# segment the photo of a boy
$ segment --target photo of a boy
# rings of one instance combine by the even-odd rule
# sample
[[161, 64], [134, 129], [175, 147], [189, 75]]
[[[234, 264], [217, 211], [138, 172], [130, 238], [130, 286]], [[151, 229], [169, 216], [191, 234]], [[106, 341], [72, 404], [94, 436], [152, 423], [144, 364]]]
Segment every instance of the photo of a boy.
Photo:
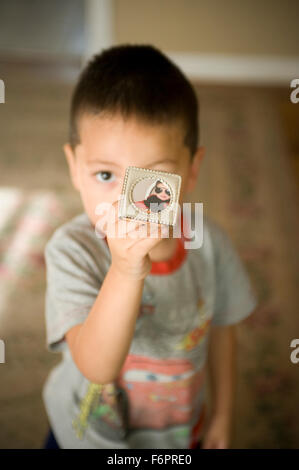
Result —
[[[80, 75], [72, 96], [69, 141], [63, 146], [74, 188], [79, 192], [83, 207], [82, 212], [56, 229], [46, 246], [47, 288], [45, 306], [47, 345], [49, 352], [64, 353], [61, 362], [50, 372], [43, 389], [43, 398], [49, 421], [49, 442], [60, 448], [176, 448], [230, 448], [234, 409], [237, 344], [236, 325], [253, 312], [257, 302], [246, 271], [235, 248], [224, 230], [209, 217], [204, 217], [202, 246], [191, 251], [185, 248], [183, 237], [150, 237], [145, 234], [137, 239], [129, 236], [130, 231], [141, 230], [142, 221], [132, 221], [129, 227], [111, 211], [110, 223], [127, 236], [98, 238], [94, 231], [99, 217], [95, 208], [102, 203], [109, 203], [113, 209], [118, 208], [126, 167], [133, 166], [177, 174], [181, 176], [180, 206], [195, 188], [205, 150], [199, 143], [199, 114], [198, 99], [190, 82], [176, 65], [158, 49], [150, 45], [119, 45], [107, 49], [92, 58]], [[104, 392], [98, 407], [84, 414], [86, 427], [83, 437], [79, 440], [72, 422], [90, 401], [90, 384], [107, 387], [114, 386], [123, 396], [121, 406]], [[158, 181], [142, 202], [146, 207], [152, 200], [164, 206], [169, 203], [168, 189]], [[206, 380], [211, 382], [211, 409], [207, 407]]]

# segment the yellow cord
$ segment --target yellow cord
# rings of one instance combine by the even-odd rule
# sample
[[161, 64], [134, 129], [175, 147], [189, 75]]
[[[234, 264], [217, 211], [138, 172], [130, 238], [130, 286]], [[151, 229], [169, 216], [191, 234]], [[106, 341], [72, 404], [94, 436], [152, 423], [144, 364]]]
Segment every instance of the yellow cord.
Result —
[[104, 385], [98, 384], [90, 383], [86, 394], [82, 400], [80, 404], [80, 412], [78, 417], [72, 423], [75, 430], [78, 438], [82, 440], [87, 424], [88, 418], [90, 414], [91, 410], [96, 398], [100, 396], [103, 386]]

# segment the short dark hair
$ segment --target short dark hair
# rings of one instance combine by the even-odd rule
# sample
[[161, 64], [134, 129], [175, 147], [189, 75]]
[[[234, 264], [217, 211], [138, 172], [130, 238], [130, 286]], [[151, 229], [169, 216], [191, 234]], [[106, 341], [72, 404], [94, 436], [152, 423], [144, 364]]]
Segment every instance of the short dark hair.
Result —
[[69, 136], [70, 145], [74, 148], [80, 141], [78, 127], [79, 118], [84, 114], [111, 115], [119, 113], [125, 118], [134, 115], [149, 123], [156, 124], [170, 123], [178, 121], [182, 123], [185, 133], [184, 143], [190, 150], [192, 158], [198, 145], [199, 133], [199, 125], [198, 121], [199, 107], [195, 91], [189, 81], [178, 67], [160, 51], [152, 45], [143, 45], [125, 44], [104, 49], [100, 54], [94, 55], [80, 75], [72, 96]]

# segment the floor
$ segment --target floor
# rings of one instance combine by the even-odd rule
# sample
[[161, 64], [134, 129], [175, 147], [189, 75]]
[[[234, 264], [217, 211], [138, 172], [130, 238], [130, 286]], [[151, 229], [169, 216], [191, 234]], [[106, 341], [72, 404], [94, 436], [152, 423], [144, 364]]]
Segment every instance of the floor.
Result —
[[[236, 422], [233, 439], [233, 448], [296, 448], [299, 442], [299, 425], [295, 415], [299, 385], [298, 367], [290, 362], [290, 341], [299, 336], [298, 307], [298, 261], [297, 257], [299, 181], [299, 144], [298, 139], [299, 105], [290, 104], [288, 88], [195, 85], [201, 104], [201, 126], [202, 142], [207, 148], [198, 183], [191, 200], [204, 202], [205, 213], [220, 223], [228, 232], [247, 268], [260, 302], [259, 311], [239, 327], [239, 385], [236, 406]], [[73, 84], [79, 70], [75, 66], [61, 67], [6, 63], [0, 63], [0, 75], [6, 86], [6, 101], [0, 107], [0, 228], [1, 232], [0, 255], [0, 332], [5, 344], [5, 363], [0, 365], [0, 448], [40, 448], [46, 434], [48, 423], [41, 397], [42, 386], [49, 372], [60, 360], [60, 356], [47, 352], [45, 344], [44, 305], [45, 282], [44, 247], [56, 227], [83, 210], [77, 193], [72, 188], [62, 147], [67, 137], [68, 108]]]

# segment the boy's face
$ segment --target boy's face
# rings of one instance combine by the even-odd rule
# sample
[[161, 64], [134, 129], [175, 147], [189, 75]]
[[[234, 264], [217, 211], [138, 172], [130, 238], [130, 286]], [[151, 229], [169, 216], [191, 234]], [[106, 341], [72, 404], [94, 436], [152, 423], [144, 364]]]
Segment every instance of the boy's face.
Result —
[[100, 217], [95, 212], [97, 205], [104, 202], [112, 203], [117, 200], [121, 193], [125, 171], [128, 166], [133, 166], [165, 171], [178, 174], [182, 177], [182, 181], [180, 197], [180, 205], [183, 201], [186, 193], [192, 191], [196, 182], [199, 169], [199, 165], [204, 153], [204, 147], [199, 147], [191, 163], [189, 148], [183, 144], [183, 128], [179, 123], [166, 125], [153, 125], [145, 124], [137, 119], [131, 118], [126, 121], [119, 115], [110, 118], [87, 115], [83, 115], [79, 123], [80, 142], [73, 152], [69, 144], [65, 144], [64, 149], [69, 166], [73, 185], [80, 193], [84, 208], [94, 227]]

